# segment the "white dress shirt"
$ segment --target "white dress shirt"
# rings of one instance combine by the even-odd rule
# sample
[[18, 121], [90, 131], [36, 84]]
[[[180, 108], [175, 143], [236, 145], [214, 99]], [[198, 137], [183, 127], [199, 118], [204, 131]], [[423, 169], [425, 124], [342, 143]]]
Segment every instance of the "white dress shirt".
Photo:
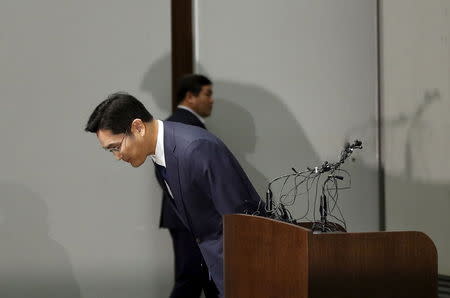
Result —
[[[157, 140], [156, 144], [155, 153], [154, 155], [150, 155], [153, 161], [157, 164], [161, 166], [166, 167], [164, 148], [164, 126], [163, 121], [159, 120], [157, 120], [158, 130]], [[169, 193], [173, 200], [173, 195], [167, 181], [165, 181], [166, 186]]]

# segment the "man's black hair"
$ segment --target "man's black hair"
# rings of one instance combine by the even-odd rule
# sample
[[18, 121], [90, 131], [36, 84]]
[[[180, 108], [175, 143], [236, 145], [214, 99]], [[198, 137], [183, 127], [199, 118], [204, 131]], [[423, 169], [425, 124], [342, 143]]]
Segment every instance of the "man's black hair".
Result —
[[197, 74], [190, 74], [183, 76], [178, 82], [177, 90], [176, 103], [179, 104], [185, 97], [187, 93], [187, 92], [191, 92], [194, 96], [198, 96], [203, 86], [208, 85], [212, 85], [212, 82], [205, 76]]
[[111, 130], [113, 134], [130, 133], [130, 129], [132, 121], [137, 118], [141, 119], [144, 122], [152, 121], [153, 117], [141, 102], [131, 95], [121, 92], [111, 95], [97, 106], [92, 113], [85, 127], [85, 131], [95, 133], [101, 130]]

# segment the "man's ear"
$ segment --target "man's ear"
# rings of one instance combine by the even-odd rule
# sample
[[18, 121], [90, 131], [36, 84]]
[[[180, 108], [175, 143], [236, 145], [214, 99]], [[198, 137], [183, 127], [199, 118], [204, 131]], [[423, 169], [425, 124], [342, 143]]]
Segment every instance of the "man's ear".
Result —
[[185, 101], [192, 104], [193, 103], [194, 103], [195, 98], [194, 94], [190, 91], [189, 90], [186, 94], [185, 99]]
[[137, 118], [138, 119], [134, 119], [131, 125], [131, 133], [133, 134], [137, 134], [144, 137], [146, 128], [144, 123], [141, 119]]

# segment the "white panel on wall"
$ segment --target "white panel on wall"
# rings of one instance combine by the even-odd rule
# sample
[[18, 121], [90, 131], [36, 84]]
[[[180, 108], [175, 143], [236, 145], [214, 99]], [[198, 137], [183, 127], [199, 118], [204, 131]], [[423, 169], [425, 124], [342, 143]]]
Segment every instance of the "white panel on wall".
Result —
[[[196, 39], [197, 71], [209, 75], [214, 83], [215, 105], [213, 113], [207, 124], [210, 130], [219, 135], [237, 156], [260, 194], [265, 191], [267, 180], [288, 172], [294, 167], [301, 169], [316, 165], [325, 160], [332, 162], [337, 160], [345, 142], [358, 138], [364, 142], [364, 150], [356, 155], [356, 161], [347, 163], [346, 167], [352, 174], [352, 189], [341, 191], [340, 204], [351, 231], [371, 231], [379, 229], [378, 174], [376, 148], [377, 62], [376, 1], [369, 0], [273, 1], [266, 0], [238, 1], [207, 1], [199, 0], [195, 2], [197, 35]], [[304, 206], [299, 202], [293, 209], [296, 216], [304, 212]]]
[[161, 193], [153, 175], [153, 165], [147, 165], [135, 170], [123, 163], [117, 162], [100, 148], [94, 135], [83, 132], [87, 119], [94, 107], [110, 93], [121, 90], [127, 91], [141, 99], [156, 117], [163, 118], [169, 114], [170, 100], [170, 2], [162, 0], [154, 1], [137, 0], [127, 1], [60, 1], [54, 0], [32, 1], [19, 1], [5, 0], [0, 3], [0, 87], [2, 94], [0, 101], [1, 148], [0, 189], [0, 297], [110, 297], [168, 297], [173, 280], [173, 261], [170, 238], [167, 231], [158, 229]]
[[382, 1], [382, 50], [383, 84], [384, 144], [386, 176], [386, 212], [387, 228], [391, 230], [418, 230], [427, 233], [436, 244], [438, 251], [439, 272], [450, 276], [450, 220], [448, 216], [450, 209], [450, 164], [447, 159], [450, 149], [450, 120], [448, 116], [450, 112], [450, 49], [449, 45], [450, 31], [450, 2], [446, 0], [416, 1], [402, 0], [404, 1]]

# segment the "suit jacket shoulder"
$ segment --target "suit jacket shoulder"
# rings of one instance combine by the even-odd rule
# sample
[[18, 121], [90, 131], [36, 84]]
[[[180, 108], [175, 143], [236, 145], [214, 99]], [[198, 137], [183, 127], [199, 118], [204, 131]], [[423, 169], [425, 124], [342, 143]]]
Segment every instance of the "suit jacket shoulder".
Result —
[[166, 121], [177, 122], [186, 124], [196, 126], [203, 128], [205, 128], [205, 126], [194, 114], [187, 110], [182, 108], [177, 108], [170, 117], [167, 118]]
[[[166, 149], [171, 150], [178, 161], [180, 180], [185, 185], [184, 190], [191, 190], [186, 193], [190, 197], [199, 197], [206, 196], [214, 203], [215, 207], [220, 214], [239, 213], [243, 213], [247, 209], [251, 210], [255, 207], [254, 203], [259, 203], [260, 199], [239, 163], [231, 152], [221, 140], [206, 130], [177, 123], [168, 123], [168, 138], [171, 134], [172, 139], [166, 144], [171, 147]], [[248, 206], [249, 202], [252, 206]]]

